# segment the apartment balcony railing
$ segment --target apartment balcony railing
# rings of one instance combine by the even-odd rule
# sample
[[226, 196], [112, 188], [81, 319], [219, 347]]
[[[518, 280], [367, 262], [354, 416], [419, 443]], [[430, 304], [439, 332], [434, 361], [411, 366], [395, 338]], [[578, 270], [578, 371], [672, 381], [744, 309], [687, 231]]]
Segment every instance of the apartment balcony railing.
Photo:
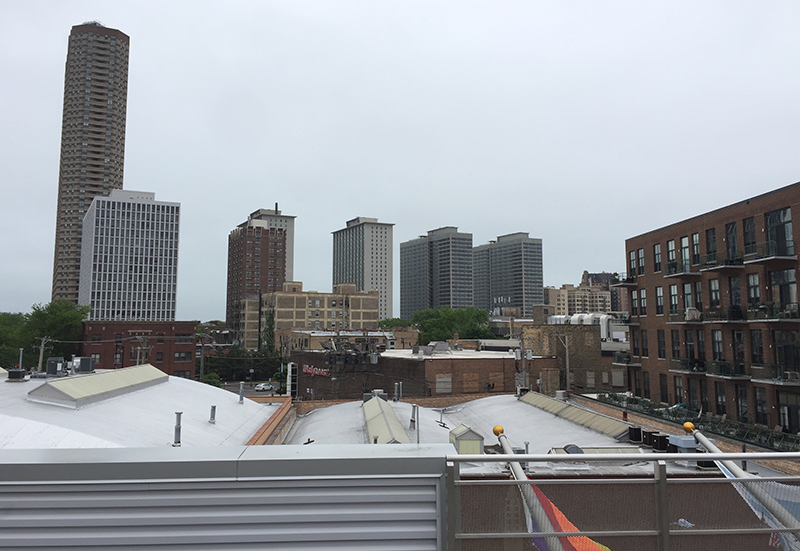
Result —
[[703, 313], [696, 308], [691, 307], [686, 309], [682, 309], [670, 310], [668, 316], [668, 323], [701, 323], [703, 320]]
[[706, 371], [705, 361], [692, 358], [670, 358], [670, 365], [669, 369], [672, 371], [677, 371], [689, 373], [705, 373]]
[[739, 252], [730, 257], [728, 256], [727, 252], [719, 252], [701, 256], [700, 271], [712, 271], [735, 270], [742, 269], [744, 266], [744, 260], [743, 255]]
[[800, 319], [800, 309], [797, 302], [790, 303], [778, 304], [771, 302], [748, 304], [746, 316], [748, 320], [758, 321], [759, 320], [783, 320]]
[[633, 361], [632, 356], [629, 352], [619, 351], [615, 351], [613, 358], [613, 363], [619, 365], [630, 365]]
[[800, 436], [776, 430], [772, 427], [747, 423], [742, 423], [732, 419], [728, 419], [726, 415], [717, 415], [709, 413], [707, 405], [703, 406], [703, 412], [688, 408], [683, 404], [668, 406], [664, 404], [646, 399], [608, 392], [598, 395], [598, 401], [652, 418], [666, 420], [681, 425], [688, 421], [692, 422], [702, 431], [781, 452], [800, 452]]
[[778, 241], [769, 241], [757, 243], [753, 246], [748, 246], [746, 251], [744, 260], [748, 263], [765, 261], [773, 259], [796, 259], [796, 255], [793, 241], [787, 239]]
[[684, 261], [670, 261], [666, 263], [666, 268], [665, 277], [686, 276], [699, 276], [700, 274], [695, 265], [694, 269], [690, 260]]
[[749, 378], [749, 376], [746, 372], [744, 363], [740, 362], [733, 362], [722, 360], [712, 360], [708, 366], [708, 374], [713, 375], [727, 377]]
[[768, 380], [773, 381], [796, 384], [800, 385], [800, 367], [774, 364], [765, 364], [752, 364], [750, 368], [752, 379]]

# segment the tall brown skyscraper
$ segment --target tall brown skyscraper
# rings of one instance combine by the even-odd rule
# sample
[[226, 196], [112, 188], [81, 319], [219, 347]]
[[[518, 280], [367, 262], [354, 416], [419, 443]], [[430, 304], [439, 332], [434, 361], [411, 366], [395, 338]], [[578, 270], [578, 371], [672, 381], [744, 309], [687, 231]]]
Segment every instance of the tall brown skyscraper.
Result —
[[129, 37], [118, 30], [105, 27], [95, 21], [73, 26], [70, 35], [66, 62], [54, 261], [52, 299], [63, 298], [78, 302], [79, 279], [81, 259], [81, 235], [83, 218], [94, 197], [108, 195], [112, 189], [122, 189], [124, 161], [129, 44]]

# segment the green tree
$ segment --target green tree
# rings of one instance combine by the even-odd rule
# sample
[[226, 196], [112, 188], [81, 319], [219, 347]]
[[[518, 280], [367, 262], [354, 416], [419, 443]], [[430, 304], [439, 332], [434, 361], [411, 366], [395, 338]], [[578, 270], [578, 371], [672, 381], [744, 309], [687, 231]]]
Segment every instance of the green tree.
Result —
[[408, 327], [412, 325], [412, 322], [408, 320], [400, 318], [390, 318], [379, 321], [379, 326], [381, 329], [386, 330], [398, 327]]
[[412, 321], [419, 329], [421, 333], [420, 338], [420, 343], [427, 343], [433, 341], [444, 341], [448, 339], [452, 339], [456, 332], [460, 338], [467, 339], [478, 339], [495, 338], [490, 329], [488, 313], [481, 309], [471, 307], [463, 309], [454, 310], [448, 307], [442, 307], [437, 309], [431, 309], [415, 312]]
[[212, 386], [218, 387], [222, 387], [221, 379], [217, 373], [209, 373], [204, 375], [203, 382]]
[[69, 358], [78, 351], [78, 342], [81, 337], [83, 322], [90, 312], [90, 307], [78, 305], [66, 299], [57, 299], [46, 305], [38, 304], [33, 305], [31, 313], [27, 315], [25, 326], [29, 345], [38, 344], [40, 337], [47, 337], [53, 341], [49, 350], [45, 353], [45, 357], [50, 356]]
[[24, 350], [24, 358], [25, 366], [30, 364], [26, 363], [32, 361], [33, 351], [27, 346], [30, 344], [25, 336], [26, 332], [25, 326], [26, 320], [26, 316], [21, 313], [14, 313], [0, 312], [0, 367], [7, 369], [12, 368], [19, 362], [19, 347], [28, 348], [28, 350]]

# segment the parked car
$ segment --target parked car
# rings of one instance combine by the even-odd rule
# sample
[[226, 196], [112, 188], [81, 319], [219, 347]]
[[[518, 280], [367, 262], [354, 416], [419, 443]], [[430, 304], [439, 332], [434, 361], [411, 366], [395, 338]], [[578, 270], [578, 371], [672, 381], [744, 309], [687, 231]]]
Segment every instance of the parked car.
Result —
[[255, 391], [270, 391], [274, 389], [273, 385], [270, 383], [261, 383], [255, 386]]

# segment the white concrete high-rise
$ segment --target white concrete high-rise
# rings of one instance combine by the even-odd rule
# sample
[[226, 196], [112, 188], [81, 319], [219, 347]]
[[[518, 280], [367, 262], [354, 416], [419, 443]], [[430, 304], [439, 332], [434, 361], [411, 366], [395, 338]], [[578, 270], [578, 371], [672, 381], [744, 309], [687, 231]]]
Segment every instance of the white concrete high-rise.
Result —
[[156, 201], [154, 193], [124, 190], [112, 190], [109, 196], [95, 196], [83, 220], [78, 303], [93, 308], [88, 320], [175, 321], [180, 213], [180, 203]]
[[360, 217], [347, 221], [345, 228], [333, 232], [333, 285], [345, 283], [356, 283], [356, 291], [370, 291], [376, 288], [379, 292], [379, 318], [384, 319], [393, 317], [393, 224], [380, 222], [375, 218]]

